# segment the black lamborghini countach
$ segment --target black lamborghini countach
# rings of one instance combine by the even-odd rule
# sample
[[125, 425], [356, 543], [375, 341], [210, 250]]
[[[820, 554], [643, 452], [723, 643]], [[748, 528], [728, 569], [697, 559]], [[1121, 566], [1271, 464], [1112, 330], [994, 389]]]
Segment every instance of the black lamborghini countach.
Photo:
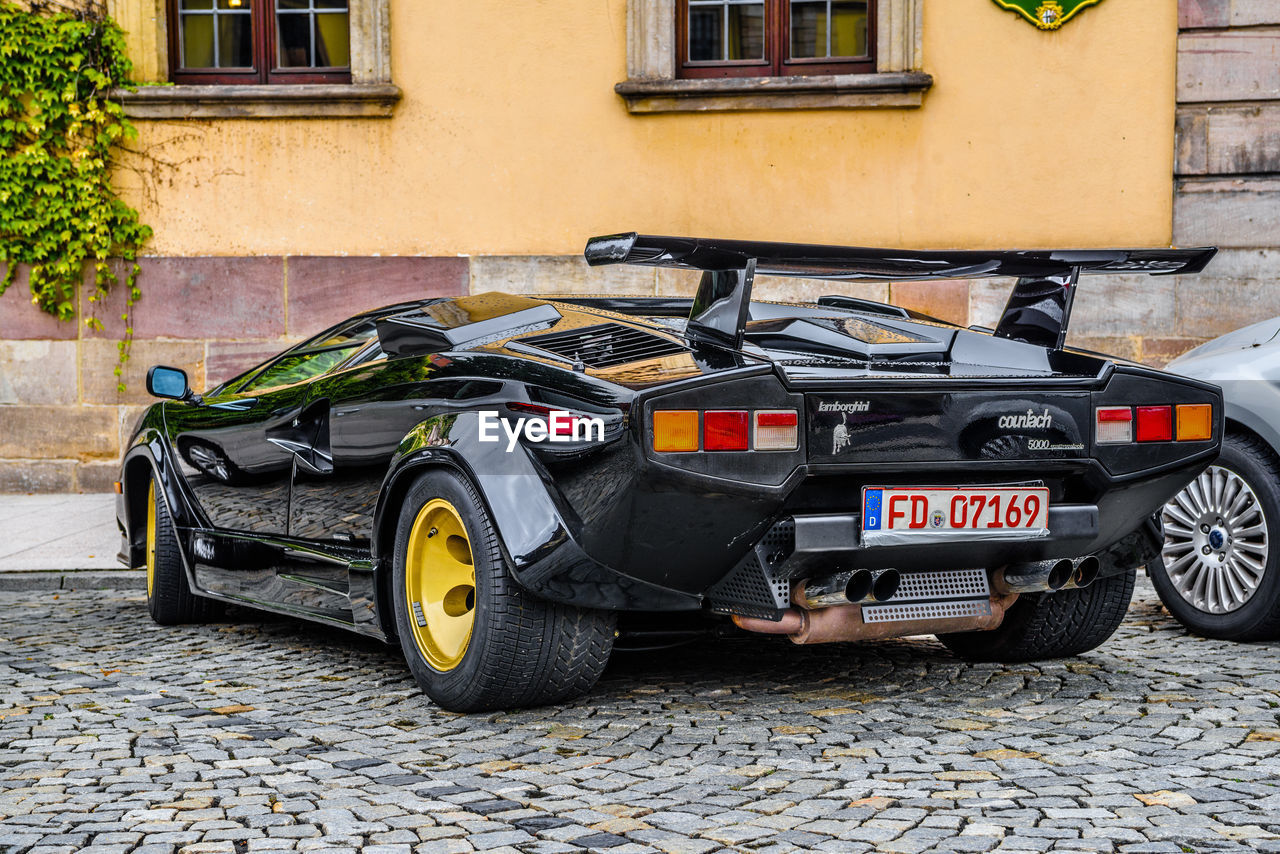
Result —
[[[152, 367], [147, 388], [163, 400], [144, 412], [124, 453], [118, 507], [125, 565], [146, 568], [149, 612], [161, 624], [201, 620], [229, 602], [319, 621], [399, 644], [418, 683], [441, 706], [460, 712], [556, 703], [590, 690], [617, 644], [701, 630], [778, 634], [800, 644], [931, 634], [962, 658], [1005, 662], [1079, 654], [1106, 641], [1123, 618], [1138, 568], [1160, 557], [1160, 507], [1218, 456], [1223, 407], [1217, 387], [1063, 346], [1079, 277], [1091, 274], [1187, 274], [1203, 269], [1215, 250], [905, 251], [636, 235], [594, 237], [585, 248], [589, 264], [641, 264], [702, 270], [695, 298], [531, 297], [492, 293], [406, 303], [362, 313], [200, 395], [176, 368]], [[755, 274], [810, 277], [833, 282], [1012, 277], [1011, 295], [996, 329], [962, 328], [904, 309], [834, 293], [809, 304], [752, 300]]]

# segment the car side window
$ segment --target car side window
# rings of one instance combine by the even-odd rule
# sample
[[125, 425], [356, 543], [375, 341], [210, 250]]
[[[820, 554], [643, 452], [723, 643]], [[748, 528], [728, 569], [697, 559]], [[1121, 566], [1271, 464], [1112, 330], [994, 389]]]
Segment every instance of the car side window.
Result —
[[237, 393], [242, 394], [294, 384], [319, 377], [341, 364], [359, 349], [358, 344], [317, 350], [287, 353], [279, 358], [256, 376], [238, 389]]
[[382, 348], [379, 342], [375, 340], [367, 345], [351, 362], [344, 367], [344, 370], [377, 362], [386, 360], [388, 357], [386, 353]]
[[319, 335], [298, 345], [294, 349], [301, 351], [318, 350], [338, 346], [361, 346], [376, 336], [376, 321], [368, 318], [327, 330]]
[[340, 366], [362, 349], [366, 349], [361, 358], [362, 362], [374, 361], [381, 356], [381, 350], [376, 341], [376, 322], [370, 319], [361, 320], [332, 328], [290, 349], [259, 369], [242, 385], [227, 384], [227, 388], [232, 389], [236, 395], [244, 395], [314, 379]]

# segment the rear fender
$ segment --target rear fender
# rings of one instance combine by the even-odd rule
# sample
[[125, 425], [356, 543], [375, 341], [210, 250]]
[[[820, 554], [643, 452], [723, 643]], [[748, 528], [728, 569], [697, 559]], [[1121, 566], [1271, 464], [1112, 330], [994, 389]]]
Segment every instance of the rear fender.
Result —
[[479, 441], [479, 416], [475, 411], [440, 415], [422, 422], [402, 440], [383, 485], [375, 514], [372, 550], [380, 558], [391, 557], [401, 501], [416, 477], [433, 467], [447, 467], [470, 479], [477, 487], [495, 525], [505, 554], [517, 574], [537, 557], [538, 550], [568, 537], [568, 531], [559, 511], [526, 448], [518, 444], [508, 452], [505, 442], [483, 443]]
[[[507, 442], [487, 443], [479, 442], [479, 412], [465, 411], [435, 417], [421, 423], [404, 438], [386, 478], [375, 515], [372, 546], [377, 565], [379, 602], [390, 603], [390, 580], [397, 523], [404, 496], [418, 476], [434, 467], [446, 467], [472, 480], [496, 527], [503, 555], [517, 583], [530, 592], [547, 599], [590, 608], [615, 609], [674, 610], [699, 607], [697, 598], [631, 578], [593, 561], [582, 550], [574, 536], [576, 517], [546, 476], [544, 468], [525, 446], [518, 444], [507, 451]], [[380, 607], [384, 624], [390, 621], [391, 607]]]

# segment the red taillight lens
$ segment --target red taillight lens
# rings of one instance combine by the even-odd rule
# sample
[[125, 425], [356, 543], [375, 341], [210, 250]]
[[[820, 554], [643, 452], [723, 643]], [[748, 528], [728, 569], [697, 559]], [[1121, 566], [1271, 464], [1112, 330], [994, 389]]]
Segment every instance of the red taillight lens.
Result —
[[509, 410], [517, 412], [526, 413], [543, 416], [547, 415], [552, 411], [551, 407], [539, 404], [519, 402], [508, 402], [506, 405]]
[[1137, 410], [1136, 427], [1136, 441], [1143, 442], [1172, 441], [1173, 437], [1172, 406], [1138, 406]]
[[545, 405], [519, 402], [510, 402], [505, 405], [511, 411], [543, 417], [547, 422], [549, 436], [556, 436], [572, 437], [574, 424], [579, 418], [566, 410], [559, 410]]
[[798, 413], [794, 410], [756, 410], [755, 415], [754, 449], [758, 451], [781, 450], [795, 450], [798, 446]]
[[1128, 443], [1133, 441], [1133, 417], [1131, 407], [1100, 407], [1095, 410], [1095, 441], [1100, 444]]
[[703, 413], [703, 449], [709, 451], [745, 451], [749, 448], [748, 425], [748, 413], [744, 410], [708, 410]]

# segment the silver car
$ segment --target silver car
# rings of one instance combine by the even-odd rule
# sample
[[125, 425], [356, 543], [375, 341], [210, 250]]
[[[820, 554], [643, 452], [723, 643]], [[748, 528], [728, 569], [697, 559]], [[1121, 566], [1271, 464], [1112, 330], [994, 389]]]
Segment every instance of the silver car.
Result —
[[1203, 636], [1242, 641], [1280, 639], [1280, 569], [1276, 565], [1280, 549], [1271, 549], [1270, 531], [1280, 532], [1280, 316], [1231, 332], [1192, 350], [1170, 363], [1166, 370], [1221, 385], [1224, 395], [1226, 424], [1220, 459], [1174, 497], [1163, 511], [1165, 542], [1162, 561], [1151, 564], [1152, 581], [1165, 607], [1188, 629]]

